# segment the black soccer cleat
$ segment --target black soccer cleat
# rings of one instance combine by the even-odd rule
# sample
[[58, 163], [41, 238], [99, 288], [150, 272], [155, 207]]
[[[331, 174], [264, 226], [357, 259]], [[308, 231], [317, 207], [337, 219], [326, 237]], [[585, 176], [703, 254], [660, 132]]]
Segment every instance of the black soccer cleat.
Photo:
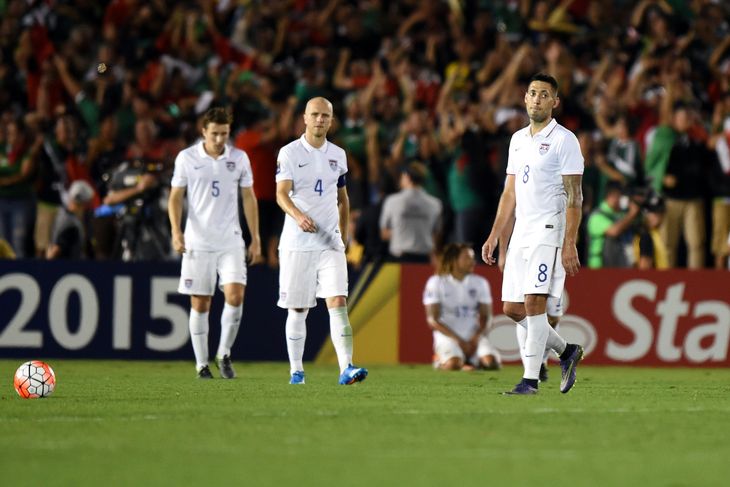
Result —
[[204, 367], [197, 371], [197, 378], [202, 379], [212, 379], [214, 378], [208, 366], [206, 364]]
[[225, 379], [232, 379], [236, 377], [235, 369], [233, 369], [231, 360], [229, 355], [225, 355], [221, 358], [216, 357], [215, 363], [220, 372], [221, 377]]
[[547, 363], [542, 363], [540, 368], [539, 375], [539, 381], [542, 382], [547, 382], [548, 380], [548, 368], [546, 364]]

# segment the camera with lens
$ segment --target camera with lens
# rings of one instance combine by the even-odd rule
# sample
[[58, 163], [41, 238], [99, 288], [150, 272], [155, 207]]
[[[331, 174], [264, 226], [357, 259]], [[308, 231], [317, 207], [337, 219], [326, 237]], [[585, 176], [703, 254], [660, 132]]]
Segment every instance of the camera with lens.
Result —
[[168, 254], [169, 246], [169, 236], [167, 230], [165, 213], [161, 207], [163, 185], [160, 180], [164, 174], [165, 168], [163, 163], [153, 160], [133, 159], [120, 164], [111, 176], [109, 183], [109, 191], [118, 191], [138, 187], [145, 179], [151, 176], [156, 180], [146, 187], [142, 186], [143, 190], [123, 201], [124, 209], [116, 215], [118, 219], [117, 254], [123, 261], [140, 260], [154, 260], [163, 258]]
[[627, 192], [630, 199], [639, 206], [642, 210], [650, 212], [663, 212], [665, 205], [664, 198], [655, 191], [650, 186], [636, 186], [629, 189]]

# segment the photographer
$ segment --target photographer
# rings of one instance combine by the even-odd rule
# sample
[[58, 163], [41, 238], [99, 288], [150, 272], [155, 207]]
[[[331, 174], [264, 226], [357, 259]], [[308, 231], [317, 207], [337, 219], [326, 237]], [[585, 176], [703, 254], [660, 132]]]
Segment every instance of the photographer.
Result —
[[165, 215], [160, 206], [160, 201], [163, 197], [162, 190], [163, 164], [151, 161], [136, 159], [121, 163], [111, 176], [109, 183], [109, 190], [104, 200], [105, 206], [115, 213], [117, 218], [117, 233], [114, 253], [114, 257], [126, 261], [152, 260], [163, 259], [169, 254], [169, 236], [166, 230]]
[[666, 247], [659, 232], [659, 228], [664, 218], [665, 208], [665, 203], [662, 197], [649, 187], [644, 189], [641, 197], [645, 199], [641, 206], [642, 214], [634, 241], [634, 252], [638, 269], [668, 269], [669, 267]]
[[618, 182], [608, 182], [603, 202], [591, 213], [587, 223], [588, 241], [589, 249], [588, 268], [597, 268], [616, 267], [621, 268], [632, 267], [634, 263], [633, 240], [637, 223], [641, 221], [641, 208], [645, 201], [646, 196], [640, 192], [635, 193], [627, 199], [623, 194], [623, 187]]

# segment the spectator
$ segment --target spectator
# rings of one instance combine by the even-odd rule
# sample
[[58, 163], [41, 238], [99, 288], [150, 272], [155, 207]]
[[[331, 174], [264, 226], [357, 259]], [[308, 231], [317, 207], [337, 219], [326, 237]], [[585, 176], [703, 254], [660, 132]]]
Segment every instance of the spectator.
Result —
[[234, 146], [244, 151], [249, 157], [253, 173], [254, 189], [257, 198], [260, 217], [260, 233], [264, 260], [270, 267], [277, 268], [279, 263], [278, 252], [279, 236], [283, 227], [284, 217], [276, 202], [276, 185], [275, 181], [276, 165], [276, 151], [282, 140], [279, 135], [279, 121], [274, 120], [271, 113], [258, 113], [251, 116], [247, 127], [240, 131], [235, 138]]
[[587, 229], [589, 244], [588, 268], [620, 267], [632, 267], [634, 263], [632, 246], [633, 244], [634, 226], [641, 215], [641, 200], [635, 198], [629, 199], [628, 208], [622, 208], [622, 198], [624, 198], [621, 185], [615, 182], [607, 184], [606, 194], [602, 203], [593, 211], [588, 220]]
[[669, 268], [666, 248], [660, 235], [659, 230], [664, 217], [665, 209], [664, 199], [648, 188], [644, 190], [646, 195], [645, 199], [642, 204], [642, 211], [643, 215], [639, 222], [638, 228], [634, 240], [634, 254], [635, 260], [639, 269], [665, 269]]
[[710, 140], [710, 146], [714, 146], [716, 156], [713, 160], [709, 179], [713, 195], [712, 220], [712, 251], [714, 255], [714, 267], [721, 270], [727, 266], [728, 250], [725, 240], [730, 230], [730, 91], [724, 94], [722, 102], [716, 105], [713, 120], [715, 133]]
[[75, 174], [74, 167], [84, 160], [84, 152], [78, 132], [76, 122], [73, 116], [65, 114], [56, 119], [52, 136], [45, 137], [43, 141], [43, 148], [38, 159], [38, 171], [36, 179], [37, 210], [34, 235], [35, 239], [36, 256], [41, 257], [46, 255], [50, 240], [53, 223], [62, 204], [62, 198], [71, 182], [69, 178], [69, 168]]
[[429, 195], [423, 190], [422, 185], [426, 177], [426, 169], [421, 163], [413, 162], [403, 168], [400, 179], [401, 190], [397, 193], [386, 197], [380, 218], [381, 238], [389, 242], [389, 253], [392, 258], [403, 261], [429, 262], [439, 228], [439, 220], [442, 209], [442, 203], [436, 198]]
[[10, 242], [18, 258], [24, 258], [32, 255], [31, 249], [30, 234], [33, 227], [35, 216], [35, 196], [31, 183], [32, 178], [35, 168], [35, 157], [41, 145], [37, 143], [31, 148], [30, 137], [22, 121], [13, 118], [4, 127], [4, 143], [0, 145], [0, 238], [4, 238]]
[[[666, 198], [666, 212], [660, 231], [668, 252], [669, 267], [677, 266], [677, 255], [681, 232], [687, 245], [687, 267], [693, 269], [703, 268], [705, 264], [705, 242], [706, 236], [704, 198], [706, 191], [706, 177], [707, 152], [704, 145], [690, 136], [689, 130], [693, 122], [693, 110], [686, 105], [679, 103], [674, 108], [671, 139], [655, 140], [655, 144], [660, 143], [665, 144], [671, 140], [671, 146], [663, 173], [654, 172], [655, 178], [661, 176], [661, 192]], [[658, 187], [655, 179], [654, 188]]]
[[87, 181], [79, 180], [72, 183], [69, 189], [67, 197], [68, 201], [63, 209], [59, 211], [54, 222], [51, 240], [46, 252], [46, 258], [50, 260], [59, 259], [70, 259], [77, 260], [86, 257], [87, 239], [87, 234], [84, 223], [86, 212], [94, 198], [94, 190]]

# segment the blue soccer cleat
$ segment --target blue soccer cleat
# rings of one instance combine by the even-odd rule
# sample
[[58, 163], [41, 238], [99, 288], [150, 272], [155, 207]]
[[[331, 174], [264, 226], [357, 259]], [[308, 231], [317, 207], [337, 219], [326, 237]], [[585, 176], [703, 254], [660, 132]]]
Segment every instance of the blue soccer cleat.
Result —
[[576, 379], [576, 369], [578, 364], [583, 357], [584, 353], [583, 347], [579, 345], [574, 345], [575, 348], [571, 354], [564, 360], [560, 360], [561, 371], [562, 377], [560, 387], [561, 393], [566, 393], [574, 386]]
[[289, 384], [305, 384], [305, 375], [303, 371], [295, 371], [291, 376]]
[[355, 367], [351, 363], [342, 373], [339, 378], [339, 385], [350, 385], [359, 382], [363, 381], [367, 377], [368, 373], [367, 369], [359, 367]]
[[503, 393], [505, 395], [534, 395], [538, 393], [538, 389], [522, 381], [516, 385], [512, 391], [508, 391]]

